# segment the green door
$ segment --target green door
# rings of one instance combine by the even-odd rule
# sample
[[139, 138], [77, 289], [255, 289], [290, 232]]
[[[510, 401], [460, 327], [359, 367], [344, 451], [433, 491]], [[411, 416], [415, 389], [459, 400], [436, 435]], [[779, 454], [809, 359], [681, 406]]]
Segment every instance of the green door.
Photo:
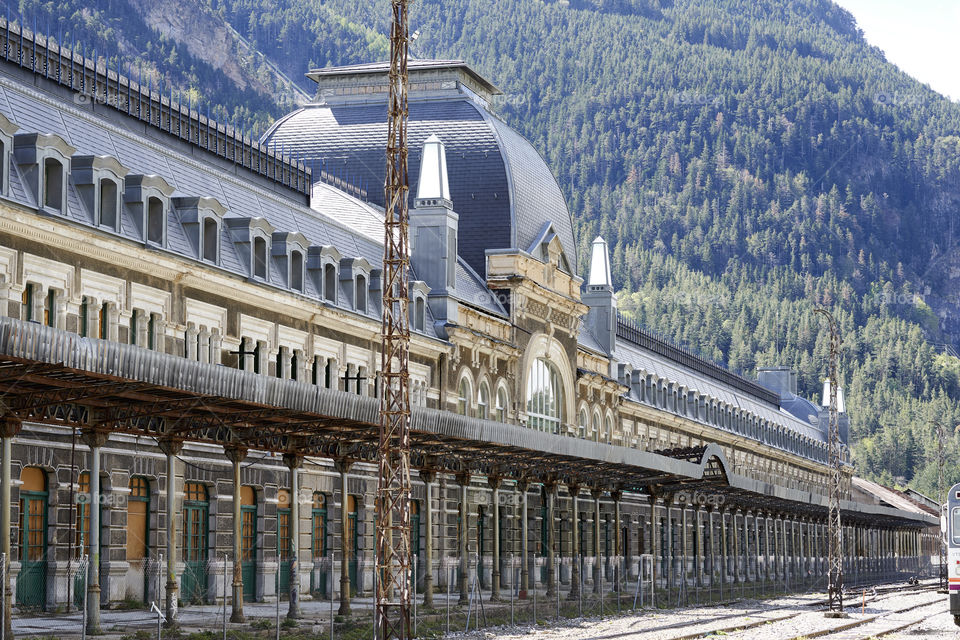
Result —
[[348, 496], [347, 505], [348, 509], [347, 528], [348, 526], [347, 539], [350, 546], [349, 550], [350, 554], [348, 565], [348, 575], [350, 583], [351, 595], [355, 595], [358, 588], [358, 559], [360, 550], [359, 543], [357, 502], [355, 496]]
[[[410, 540], [411, 547], [410, 548], [411, 557], [416, 558], [416, 574], [411, 574], [411, 587], [415, 594], [418, 590], [418, 575], [423, 575], [424, 571], [421, 566], [422, 558], [420, 558], [420, 501], [412, 500], [410, 504], [410, 525], [411, 529]], [[413, 566], [411, 566], [411, 572], [413, 571]]]
[[[76, 508], [76, 522], [75, 543], [78, 554], [90, 556], [89, 542], [90, 510], [91, 506], [89, 501], [90, 483], [89, 473], [83, 471], [78, 478], [78, 496]], [[83, 605], [85, 595], [87, 576], [86, 571], [78, 571], [74, 577], [73, 594], [73, 603], [79, 610]], [[103, 561], [103, 538], [102, 530], [99, 539], [99, 546], [101, 565]], [[99, 519], [102, 529], [103, 517], [102, 502], [98, 507]]]
[[[278, 534], [277, 538], [278, 546], [277, 553], [279, 561], [279, 573], [278, 596], [282, 598], [288, 597], [290, 588], [291, 562], [291, 550], [292, 543], [290, 526], [291, 510], [289, 506], [278, 508], [277, 519], [277, 526]], [[282, 505], [289, 505], [289, 493], [281, 490], [278, 503]]]
[[485, 510], [483, 506], [478, 506], [477, 529], [477, 577], [480, 584], [485, 584], [485, 576], [483, 560], [485, 544]]
[[[545, 502], [541, 507], [541, 531], [540, 556], [545, 559], [549, 552], [548, 512]], [[540, 578], [541, 582], [545, 584], [548, 579], [548, 567], [546, 562], [541, 563], [541, 574]], [[544, 501], [547, 499], [544, 496]]]
[[243, 597], [245, 601], [254, 601], [256, 594], [256, 545], [257, 529], [256, 525], [257, 509], [255, 505], [242, 505], [241, 510], [241, 552], [242, 560], [241, 567], [243, 586]]
[[310, 586], [311, 592], [325, 598], [329, 597], [327, 589], [328, 574], [327, 559], [328, 552], [327, 533], [327, 519], [326, 496], [319, 492], [314, 494], [312, 516], [311, 542], [313, 562], [315, 568], [311, 572], [311, 582]]
[[[21, 562], [21, 570], [18, 577], [16, 598], [18, 606], [45, 610], [46, 598], [47, 548], [46, 541], [47, 515], [47, 495], [45, 479], [40, 486], [43, 490], [20, 490], [21, 536], [20, 552]], [[42, 470], [36, 469], [42, 474]]]
[[183, 557], [185, 565], [181, 581], [181, 599], [186, 603], [202, 603], [207, 590], [207, 575], [206, 566], [208, 558], [209, 504], [206, 488], [198, 483], [186, 483], [184, 488], [183, 535]]

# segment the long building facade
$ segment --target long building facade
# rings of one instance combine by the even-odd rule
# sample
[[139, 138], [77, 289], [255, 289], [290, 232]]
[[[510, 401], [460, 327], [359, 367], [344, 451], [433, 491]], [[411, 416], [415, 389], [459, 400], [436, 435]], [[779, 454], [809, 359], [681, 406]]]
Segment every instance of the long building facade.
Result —
[[[0, 391], [4, 399], [2, 543], [10, 561], [6, 602], [22, 609], [57, 610], [76, 600], [71, 581], [80, 556], [93, 559], [88, 588], [95, 607], [165, 600], [170, 619], [182, 605], [232, 598], [234, 619], [243, 619], [243, 602], [289, 598], [292, 616], [303, 598], [337, 598], [347, 614], [351, 595], [369, 593], [373, 585], [373, 525], [379, 353], [387, 78], [384, 64], [316, 70], [317, 100], [280, 120], [259, 142], [35, 35], [4, 27], [0, 37]], [[827, 453], [825, 408], [797, 396], [795, 374], [773, 367], [748, 380], [644, 330], [618, 314], [605, 241], [592, 242], [588, 273], [579, 275], [572, 220], [560, 189], [539, 152], [490, 110], [498, 89], [460, 61], [415, 61], [410, 67], [411, 263], [411, 393], [415, 476], [412, 533], [420, 592], [450, 587], [464, 597], [472, 575], [491, 592], [594, 588], [616, 577], [635, 580], [647, 557], [656, 581], [708, 584], [823, 575], [826, 570]], [[848, 463], [843, 511], [850, 565], [866, 575], [918, 571], [932, 554], [934, 514], [905, 497], [856, 480]]]

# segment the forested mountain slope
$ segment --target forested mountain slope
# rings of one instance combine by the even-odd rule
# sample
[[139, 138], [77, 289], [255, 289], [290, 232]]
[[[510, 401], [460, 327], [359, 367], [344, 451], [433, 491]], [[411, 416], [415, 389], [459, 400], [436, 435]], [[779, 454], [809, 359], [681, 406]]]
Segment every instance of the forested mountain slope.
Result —
[[[496, 109], [540, 149], [558, 176], [575, 217], [583, 265], [588, 243], [599, 233], [610, 242], [622, 309], [641, 323], [749, 374], [759, 365], [790, 364], [800, 369], [802, 393], [814, 397], [826, 372], [826, 337], [812, 309], [825, 304], [840, 318], [844, 339], [843, 370], [853, 422], [854, 451], [861, 473], [932, 490], [930, 420], [960, 424], [960, 360], [947, 354], [960, 340], [960, 108], [899, 71], [863, 39], [851, 16], [828, 0], [416, 0], [411, 28], [420, 32], [413, 49], [419, 57], [463, 58], [506, 91]], [[388, 2], [365, 0], [160, 0], [158, 8], [132, 10], [125, 0], [34, 2], [20, 3], [25, 22], [71, 41], [73, 37], [156, 72], [156, 76], [214, 105], [214, 111], [258, 131], [289, 107], [276, 105], [278, 95], [291, 99], [277, 69], [309, 91], [303, 72], [310, 67], [387, 58]], [[170, 16], [202, 15], [185, 28]]]

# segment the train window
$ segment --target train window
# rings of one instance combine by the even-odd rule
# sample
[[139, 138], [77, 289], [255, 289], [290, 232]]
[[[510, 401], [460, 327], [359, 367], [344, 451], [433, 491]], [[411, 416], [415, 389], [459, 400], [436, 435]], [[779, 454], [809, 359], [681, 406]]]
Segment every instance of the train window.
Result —
[[950, 533], [953, 545], [957, 545], [960, 544], [960, 507], [953, 507], [952, 513]]

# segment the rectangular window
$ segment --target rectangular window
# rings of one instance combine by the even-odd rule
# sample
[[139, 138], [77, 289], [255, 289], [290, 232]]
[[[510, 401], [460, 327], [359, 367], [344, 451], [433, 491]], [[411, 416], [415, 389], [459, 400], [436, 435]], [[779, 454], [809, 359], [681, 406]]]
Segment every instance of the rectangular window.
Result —
[[79, 323], [81, 337], [88, 337], [89, 311], [89, 305], [87, 297], [83, 297], [81, 301]]
[[101, 306], [99, 316], [99, 338], [105, 340], [109, 339], [109, 303], [104, 302]]
[[130, 319], [129, 336], [129, 340], [131, 345], [137, 345], [138, 335], [138, 317], [140, 312], [136, 310], [132, 314]]
[[46, 302], [44, 310], [44, 324], [49, 327], [54, 327], [56, 320], [56, 293], [54, 289], [49, 289], [46, 298]]
[[22, 297], [22, 318], [27, 321], [33, 321], [35, 285], [29, 283], [25, 285]]
[[156, 341], [157, 319], [156, 314], [150, 314], [147, 329], [147, 347], [152, 350], [156, 348]]

